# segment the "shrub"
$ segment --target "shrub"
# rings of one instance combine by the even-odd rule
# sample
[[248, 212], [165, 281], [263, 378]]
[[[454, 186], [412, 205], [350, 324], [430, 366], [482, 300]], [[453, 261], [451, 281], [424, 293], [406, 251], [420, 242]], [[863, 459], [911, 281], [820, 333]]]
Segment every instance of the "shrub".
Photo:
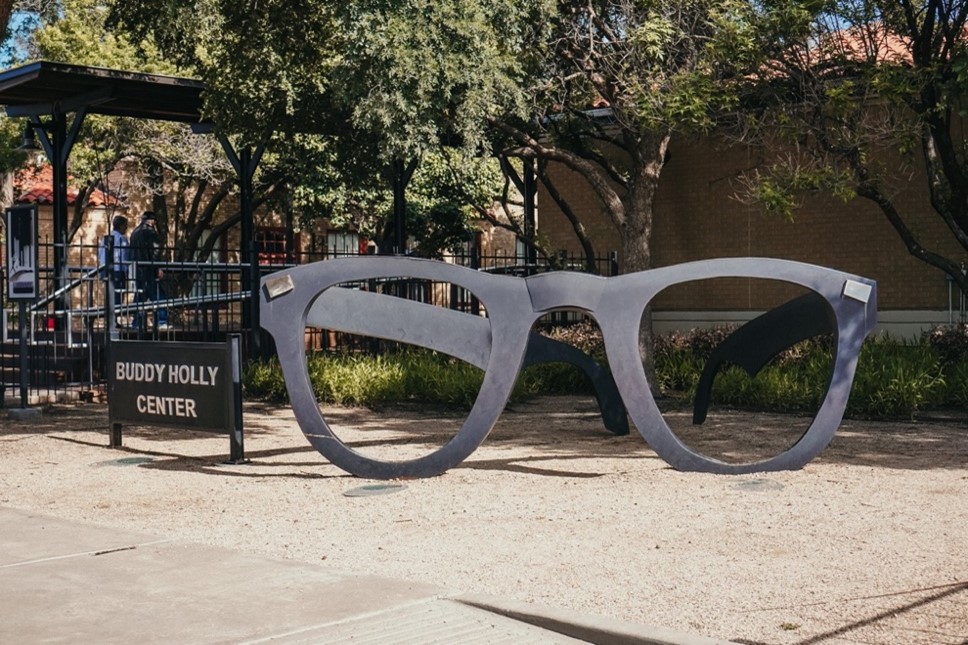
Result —
[[278, 359], [274, 357], [267, 362], [252, 361], [244, 366], [242, 376], [244, 393], [248, 397], [274, 402], [284, 402], [289, 400]]
[[764, 367], [755, 378], [751, 377], [741, 368], [734, 366], [727, 367], [718, 374], [713, 386], [713, 399], [722, 404], [748, 408], [784, 412], [804, 412], [817, 410], [825, 392], [831, 368], [831, 353], [821, 342], [809, 342], [800, 343], [784, 352]]
[[[375, 355], [361, 353], [313, 354], [306, 363], [314, 391], [319, 401], [350, 405], [378, 406], [393, 402], [405, 402], [468, 406], [474, 402], [483, 380], [482, 370], [456, 359], [426, 350], [407, 350]], [[953, 360], [954, 349], [943, 355], [938, 343], [947, 348], [960, 347], [960, 332], [933, 333], [918, 343], [906, 343], [885, 337], [872, 338], [863, 345], [846, 414], [874, 418], [910, 418], [920, 410], [944, 405], [968, 408], [968, 358]], [[822, 338], [803, 342], [783, 352], [753, 380], [739, 367], [725, 366], [714, 382], [713, 399], [724, 405], [775, 411], [798, 412], [816, 410], [825, 392], [831, 371], [831, 340]], [[733, 330], [725, 328], [665, 335], [656, 338], [656, 385], [673, 399], [692, 397], [708, 356], [714, 346]], [[592, 394], [593, 388], [583, 373], [570, 364], [552, 363], [531, 366], [522, 372], [512, 393], [512, 402], [544, 394]], [[277, 358], [267, 362], [247, 364], [243, 376], [246, 396], [277, 402], [288, 399]], [[602, 352], [601, 334], [591, 322], [567, 333], [557, 331], [550, 336], [561, 340], [578, 338], [588, 352]]]
[[474, 403], [483, 381], [483, 371], [463, 361], [431, 352], [423, 351], [410, 351], [402, 353], [401, 367], [405, 369], [408, 375], [406, 396], [408, 400], [455, 406], [469, 407]]
[[943, 325], [937, 326], [923, 335], [924, 340], [936, 351], [943, 362], [949, 364], [968, 362], [968, 324], [959, 324], [955, 325]]
[[348, 353], [335, 355], [314, 354], [307, 360], [307, 368], [317, 400], [344, 405], [378, 405], [405, 398], [407, 373], [397, 359], [384, 356], [368, 356]]
[[542, 363], [527, 367], [519, 376], [513, 396], [516, 401], [543, 394], [569, 394], [592, 393], [594, 389], [591, 383], [580, 369], [570, 364], [564, 363]]
[[[375, 355], [360, 353], [314, 354], [307, 357], [307, 371], [317, 401], [345, 405], [379, 406], [394, 402], [426, 403], [469, 407], [475, 401], [483, 380], [483, 371], [460, 360], [425, 350], [407, 350]], [[511, 395], [512, 401], [519, 401], [541, 394], [591, 393], [593, 389], [583, 373], [573, 366], [559, 363], [538, 364], [524, 370]], [[247, 397], [283, 403], [288, 398], [278, 359], [274, 358], [266, 362], [254, 362], [246, 366], [242, 376]]]
[[671, 351], [664, 347], [662, 352], [657, 354], [655, 358], [656, 379], [658, 388], [663, 392], [678, 392], [684, 394], [693, 395], [706, 360], [689, 350]]
[[429, 351], [413, 350], [376, 355], [343, 353], [339, 354], [313, 354], [306, 363], [316, 397], [320, 401], [346, 405], [376, 406], [405, 401], [448, 404], [465, 404], [475, 399], [483, 377], [482, 371], [468, 364]]
[[876, 418], [911, 418], [917, 411], [943, 402], [945, 381], [937, 353], [925, 343], [907, 344], [885, 338], [876, 338], [865, 343], [861, 350], [858, 367], [850, 400], [848, 404], [848, 414]]
[[553, 328], [543, 334], [553, 339], [570, 345], [579, 349], [597, 360], [604, 360], [605, 356], [604, 342], [601, 331], [597, 325], [591, 320], [584, 320], [578, 323]]
[[956, 364], [948, 365], [945, 374], [945, 389], [944, 404], [959, 408], [963, 410], [968, 408], [968, 360], [964, 360]]
[[737, 325], [722, 325], [710, 328], [695, 328], [685, 332], [675, 331], [667, 334], [655, 335], [653, 342], [653, 348], [656, 361], [685, 352], [690, 353], [699, 358], [706, 359], [711, 355], [712, 351], [737, 329]]

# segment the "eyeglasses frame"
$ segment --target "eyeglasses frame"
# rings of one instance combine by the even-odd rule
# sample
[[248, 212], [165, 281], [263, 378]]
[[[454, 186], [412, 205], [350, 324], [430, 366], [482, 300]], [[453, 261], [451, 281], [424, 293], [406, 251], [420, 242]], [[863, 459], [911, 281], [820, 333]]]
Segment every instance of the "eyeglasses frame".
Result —
[[[601, 328], [610, 369], [631, 420], [650, 447], [664, 460], [678, 470], [725, 474], [737, 474], [799, 469], [827, 447], [842, 420], [863, 341], [876, 325], [876, 283], [866, 278], [815, 265], [773, 258], [725, 258], [691, 262], [608, 278], [569, 271], [548, 272], [523, 278], [486, 273], [436, 260], [394, 256], [369, 256], [332, 259], [291, 268], [262, 277], [261, 325], [273, 336], [291, 404], [300, 428], [312, 446], [335, 465], [356, 476], [374, 479], [415, 478], [435, 476], [461, 463], [484, 441], [502, 413], [522, 367], [532, 326], [543, 315], [553, 310], [578, 309], [594, 317]], [[639, 356], [639, 330], [644, 310], [659, 292], [678, 284], [700, 280], [729, 277], [766, 279], [798, 285], [819, 294], [830, 308], [835, 323], [835, 361], [826, 394], [810, 426], [791, 447], [763, 462], [731, 464], [697, 453], [683, 443], [668, 426], [653, 397]], [[484, 306], [492, 340], [481, 390], [461, 428], [450, 441], [429, 454], [408, 461], [380, 461], [358, 453], [335, 434], [323, 417], [311, 386], [305, 359], [305, 329], [310, 311], [319, 296], [337, 285], [377, 279], [403, 277], [451, 284], [469, 290]], [[467, 343], [462, 326], [428, 316], [422, 332], [443, 348]], [[362, 310], [342, 312], [350, 326], [372, 314]], [[410, 338], [390, 338], [405, 342]]]

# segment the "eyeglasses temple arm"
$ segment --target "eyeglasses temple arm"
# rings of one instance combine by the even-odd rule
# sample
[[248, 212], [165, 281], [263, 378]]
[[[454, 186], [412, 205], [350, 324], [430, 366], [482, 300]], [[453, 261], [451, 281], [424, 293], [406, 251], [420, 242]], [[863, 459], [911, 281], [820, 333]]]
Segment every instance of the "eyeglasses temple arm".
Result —
[[437, 351], [460, 359], [481, 369], [486, 369], [491, 347], [490, 325], [486, 319], [454, 310], [387, 295], [344, 288], [330, 288], [317, 298], [307, 313], [306, 322], [310, 326], [405, 343]]
[[772, 358], [797, 343], [815, 336], [834, 332], [836, 328], [835, 322], [831, 320], [829, 307], [825, 299], [814, 291], [794, 299], [751, 320], [728, 336], [711, 354], [699, 379], [694, 404], [693, 424], [702, 424], [706, 419], [714, 379], [723, 363], [730, 363], [741, 367], [753, 378]]
[[561, 362], [570, 364], [582, 370], [595, 389], [596, 398], [605, 427], [614, 435], [626, 435], [630, 432], [626, 410], [611, 374], [600, 364], [584, 352], [573, 346], [532, 332], [529, 336], [528, 345], [522, 368], [543, 362]]

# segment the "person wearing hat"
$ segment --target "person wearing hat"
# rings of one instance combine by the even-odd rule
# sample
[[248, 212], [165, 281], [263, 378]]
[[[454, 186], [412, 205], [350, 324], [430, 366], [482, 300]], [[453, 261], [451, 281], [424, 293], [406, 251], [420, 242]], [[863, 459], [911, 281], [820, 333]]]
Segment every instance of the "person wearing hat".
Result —
[[[135, 303], [158, 301], [165, 298], [161, 283], [165, 272], [161, 267], [141, 264], [162, 261], [162, 242], [156, 228], [156, 215], [151, 211], [146, 211], [142, 214], [140, 223], [131, 234], [129, 244], [129, 259], [136, 264], [135, 278], [137, 293]], [[155, 320], [158, 330], [168, 329], [168, 317], [166, 309], [158, 309], [155, 313]], [[135, 317], [133, 325], [140, 328], [143, 320], [140, 310]]]

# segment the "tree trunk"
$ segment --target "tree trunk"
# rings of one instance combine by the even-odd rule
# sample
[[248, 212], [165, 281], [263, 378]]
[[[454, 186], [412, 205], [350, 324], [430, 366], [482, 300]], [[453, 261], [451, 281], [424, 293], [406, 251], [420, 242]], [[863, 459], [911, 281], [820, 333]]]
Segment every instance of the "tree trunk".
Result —
[[[622, 231], [622, 248], [624, 263], [624, 272], [631, 273], [650, 269], [652, 265], [652, 258], [650, 242], [653, 216], [653, 201], [655, 185], [643, 185], [636, 183], [630, 192], [630, 201], [625, 230]], [[653, 394], [658, 394], [653, 348], [654, 342], [651, 307], [647, 307], [643, 313], [639, 333], [639, 352], [648, 381]]]
[[[621, 235], [624, 271], [628, 273], [652, 269], [651, 235], [653, 226], [654, 202], [669, 140], [668, 133], [644, 139], [634, 153], [634, 164], [636, 172], [629, 183], [625, 221], [620, 231]], [[639, 334], [639, 350], [646, 376], [654, 396], [659, 396], [655, 371], [653, 329], [651, 307], [647, 307], [643, 313]]]
[[8, 29], [11, 15], [13, 10], [14, 0], [0, 0], [0, 34], [3, 34], [5, 38], [8, 34]]
[[168, 245], [168, 209], [166, 199], [166, 187], [164, 170], [162, 166], [154, 160], [148, 159], [147, 163], [146, 174], [147, 183], [151, 191], [151, 210], [155, 213], [157, 220], [158, 233], [166, 246]]

